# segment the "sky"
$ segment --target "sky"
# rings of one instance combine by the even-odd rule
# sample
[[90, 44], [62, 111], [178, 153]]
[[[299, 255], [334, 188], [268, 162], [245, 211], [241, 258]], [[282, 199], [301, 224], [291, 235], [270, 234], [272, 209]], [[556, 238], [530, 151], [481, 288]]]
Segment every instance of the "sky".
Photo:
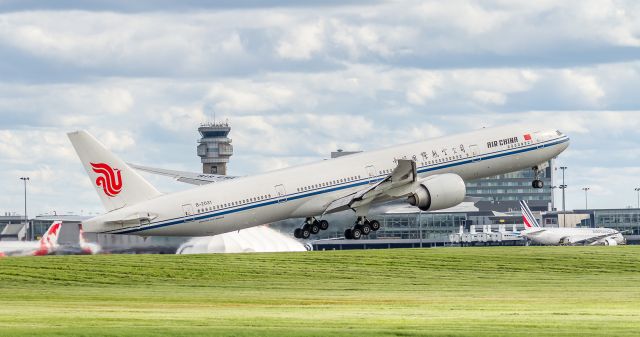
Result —
[[[635, 187], [640, 187], [640, 3], [636, 1], [316, 1], [170, 1], [0, 1], [0, 212], [24, 213], [22, 176], [28, 176], [28, 215], [56, 212], [82, 214], [100, 213], [104, 210], [67, 138], [66, 132], [85, 128], [126, 161], [172, 169], [200, 171], [196, 148], [198, 125], [214, 118], [231, 122], [234, 153], [229, 169], [232, 175], [246, 175], [327, 158], [334, 149], [365, 150], [503, 124], [526, 123], [556, 127], [571, 136], [572, 146], [558, 158], [558, 164], [567, 166], [567, 208], [584, 208], [583, 187], [589, 187], [589, 207], [618, 208], [636, 205]], [[148, 177], [163, 193], [189, 187], [165, 178]]]

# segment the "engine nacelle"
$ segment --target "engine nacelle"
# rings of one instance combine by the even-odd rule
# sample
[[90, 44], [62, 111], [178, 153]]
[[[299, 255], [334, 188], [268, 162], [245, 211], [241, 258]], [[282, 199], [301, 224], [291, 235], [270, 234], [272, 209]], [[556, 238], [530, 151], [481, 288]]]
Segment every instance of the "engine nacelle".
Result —
[[609, 246], [616, 246], [618, 245], [616, 240], [612, 238], [608, 238], [604, 240], [604, 245]]
[[464, 199], [466, 195], [466, 189], [465, 184], [462, 178], [456, 174], [448, 173], [428, 177], [420, 181], [420, 186], [408, 198], [408, 203], [419, 208], [423, 211], [446, 209], [460, 204]]

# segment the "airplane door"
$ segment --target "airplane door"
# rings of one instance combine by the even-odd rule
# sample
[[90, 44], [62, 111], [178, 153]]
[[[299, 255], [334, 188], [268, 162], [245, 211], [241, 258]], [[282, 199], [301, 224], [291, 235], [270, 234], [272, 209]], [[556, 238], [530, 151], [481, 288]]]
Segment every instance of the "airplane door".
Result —
[[[187, 217], [193, 215], [193, 208], [191, 204], [184, 204], [183, 206], [182, 204], [183, 212], [183, 216]], [[185, 220], [186, 222], [186, 219]]]
[[477, 145], [470, 145], [469, 148], [469, 152], [472, 158], [472, 160], [473, 162], [480, 161], [480, 154]]
[[277, 202], [279, 203], [286, 202], [287, 200], [286, 192], [285, 187], [281, 184], [274, 186], [276, 194]]
[[374, 182], [374, 178], [376, 175], [376, 173], [375, 166], [371, 165], [369, 165], [365, 167], [369, 178], [369, 184], [371, 184]]

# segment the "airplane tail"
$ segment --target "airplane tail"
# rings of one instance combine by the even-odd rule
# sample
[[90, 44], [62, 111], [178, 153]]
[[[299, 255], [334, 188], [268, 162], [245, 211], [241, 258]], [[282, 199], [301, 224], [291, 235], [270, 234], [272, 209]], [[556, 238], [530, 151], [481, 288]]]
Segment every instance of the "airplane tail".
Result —
[[79, 244], [81, 249], [85, 254], [89, 254], [93, 255], [99, 253], [101, 249], [101, 247], [97, 244], [88, 242], [85, 237], [83, 229], [82, 224], [79, 224]]
[[54, 221], [51, 225], [41, 238], [39, 242], [41, 247], [33, 255], [46, 255], [52, 253], [58, 246], [58, 241], [60, 230], [62, 225], [62, 221]]
[[540, 228], [539, 224], [536, 219], [533, 215], [527, 204], [524, 200], [521, 200], [520, 203], [523, 217], [524, 223], [526, 229], [536, 228]]
[[86, 131], [76, 131], [67, 134], [75, 150], [90, 178], [106, 210], [110, 211], [151, 199], [162, 194], [134, 170], [108, 150], [102, 144]]

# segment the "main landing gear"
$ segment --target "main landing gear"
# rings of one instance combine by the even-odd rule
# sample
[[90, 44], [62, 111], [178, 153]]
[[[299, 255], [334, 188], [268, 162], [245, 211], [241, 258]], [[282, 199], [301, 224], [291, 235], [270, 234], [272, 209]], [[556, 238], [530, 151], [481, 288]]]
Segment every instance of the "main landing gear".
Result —
[[532, 187], [535, 189], [540, 189], [544, 187], [544, 183], [543, 181], [539, 179], [540, 175], [540, 171], [538, 167], [539, 166], [535, 166], [531, 169], [534, 171], [534, 180], [532, 183]]
[[318, 234], [322, 230], [326, 230], [330, 227], [328, 221], [324, 220], [319, 220], [319, 221], [314, 218], [306, 218], [304, 225], [300, 228], [296, 228], [294, 231], [294, 237], [300, 239], [307, 239], [313, 234]]
[[346, 239], [358, 240], [364, 235], [369, 235], [372, 231], [376, 231], [380, 229], [380, 223], [376, 220], [369, 220], [364, 217], [358, 217], [355, 223], [353, 228], [346, 229], [344, 235]]

